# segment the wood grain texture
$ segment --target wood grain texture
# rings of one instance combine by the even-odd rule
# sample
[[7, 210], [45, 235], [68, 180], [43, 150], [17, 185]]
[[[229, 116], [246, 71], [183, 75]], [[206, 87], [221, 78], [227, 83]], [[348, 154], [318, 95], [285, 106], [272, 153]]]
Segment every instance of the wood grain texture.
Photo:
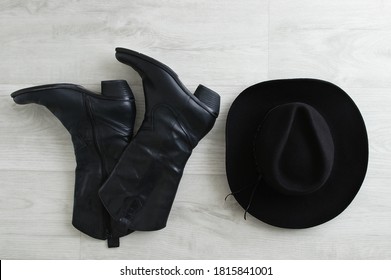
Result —
[[391, 55], [389, 47], [391, 22], [388, 15], [391, 11], [391, 6], [389, 2], [385, 1], [348, 0], [327, 2], [319, 0], [311, 1], [279, 1], [270, 1], [269, 58], [269, 78], [314, 77], [326, 79], [345, 87], [391, 87], [389, 71], [391, 64]]
[[[210, 1], [136, 0], [92, 1], [2, 0], [0, 4], [0, 182], [0, 259], [391, 259], [391, 253], [391, 50], [391, 2], [379, 0], [309, 0], [287, 1], [278, 0]], [[68, 82], [82, 85], [99, 93], [101, 79], [127, 79], [135, 94], [137, 109], [136, 128], [140, 126], [144, 112], [144, 100], [140, 77], [130, 67], [117, 63], [113, 49], [118, 46], [134, 49], [166, 63], [177, 72], [184, 83], [193, 92], [200, 82], [216, 91], [222, 96], [221, 112], [214, 128], [197, 146], [187, 164], [166, 229], [154, 232], [137, 232], [121, 239], [121, 248], [107, 249], [107, 243], [87, 237], [71, 226], [75, 161], [70, 137], [59, 121], [46, 109], [38, 105], [16, 105], [9, 96], [11, 92], [24, 87], [49, 83]], [[232, 197], [224, 200], [229, 191], [225, 170], [225, 125], [228, 111], [235, 97], [248, 86], [268, 79], [310, 77], [327, 80], [340, 86], [350, 95], [362, 112], [367, 127], [370, 143], [370, 159], [367, 175], [361, 190], [350, 206], [338, 217], [318, 227], [302, 230], [280, 229], [263, 224], [250, 215], [244, 220], [244, 211]]]

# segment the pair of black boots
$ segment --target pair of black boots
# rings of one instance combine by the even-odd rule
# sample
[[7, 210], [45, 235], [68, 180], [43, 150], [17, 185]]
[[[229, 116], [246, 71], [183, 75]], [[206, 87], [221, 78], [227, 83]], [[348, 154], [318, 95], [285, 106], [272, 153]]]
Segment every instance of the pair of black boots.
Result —
[[136, 108], [132, 91], [125, 80], [102, 81], [101, 85], [102, 95], [96, 94], [74, 84], [53, 84], [28, 88], [12, 93], [15, 102], [19, 104], [37, 103], [46, 107], [57, 117], [71, 134], [77, 163], [75, 179], [74, 206], [72, 224], [82, 232], [97, 239], [108, 240], [108, 247], [119, 247], [119, 238], [137, 230], [142, 231], [158, 230], [165, 227], [184, 167], [193, 149], [198, 143], [212, 128], [219, 113], [220, 101], [219, 95], [206, 87], [199, 85], [194, 94], [190, 93], [170, 68], [154, 59], [133, 51], [121, 48], [116, 48], [116, 58], [136, 70], [142, 78], [146, 108], [143, 123], [132, 140]]

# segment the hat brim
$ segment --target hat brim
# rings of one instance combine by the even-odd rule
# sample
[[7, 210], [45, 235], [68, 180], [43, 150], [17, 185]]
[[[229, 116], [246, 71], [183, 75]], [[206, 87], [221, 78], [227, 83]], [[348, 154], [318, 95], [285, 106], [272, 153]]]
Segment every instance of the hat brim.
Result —
[[[226, 170], [229, 186], [234, 196], [241, 206], [245, 209], [249, 206], [248, 213], [260, 220], [271, 225], [286, 228], [306, 228], [318, 225], [331, 220], [345, 210], [354, 198], [359, 190], [365, 177], [368, 161], [368, 139], [364, 121], [359, 110], [353, 101], [342, 89], [331, 83], [325, 81], [313, 79], [290, 79], [263, 82], [250, 87], [243, 91], [234, 101], [227, 116], [226, 133]], [[263, 180], [255, 187], [259, 175], [257, 171], [253, 153], [253, 143], [257, 128], [269, 110], [279, 105], [292, 102], [300, 102], [308, 104], [315, 108], [325, 119], [331, 130], [335, 148], [334, 162], [330, 177], [321, 189], [308, 195], [300, 196], [290, 196], [282, 194], [276, 191]], [[252, 199], [253, 188], [256, 188]]]

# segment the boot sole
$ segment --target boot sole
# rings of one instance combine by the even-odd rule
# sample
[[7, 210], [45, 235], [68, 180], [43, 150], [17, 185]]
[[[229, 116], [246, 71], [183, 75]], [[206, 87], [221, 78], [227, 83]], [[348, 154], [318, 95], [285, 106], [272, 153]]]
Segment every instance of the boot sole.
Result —
[[21, 95], [27, 94], [35, 92], [42, 91], [58, 89], [68, 89], [84, 94], [88, 95], [94, 98], [96, 98], [108, 100], [134, 100], [134, 98], [124, 98], [109, 96], [105, 96], [101, 94], [92, 92], [79, 85], [66, 83], [60, 83], [56, 84], [50, 84], [30, 87], [19, 90], [12, 93], [11, 96], [13, 98], [19, 97]]

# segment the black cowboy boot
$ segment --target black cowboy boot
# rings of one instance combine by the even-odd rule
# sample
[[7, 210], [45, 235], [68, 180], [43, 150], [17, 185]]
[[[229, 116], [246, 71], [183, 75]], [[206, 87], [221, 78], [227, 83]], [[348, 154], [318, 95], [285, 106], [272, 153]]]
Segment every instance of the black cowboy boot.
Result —
[[99, 198], [98, 191], [103, 182], [109, 175], [124, 149], [128, 144], [132, 136], [135, 117], [135, 107], [133, 95], [126, 81], [120, 80], [101, 82], [102, 95], [95, 94], [78, 85], [70, 84], [52, 84], [22, 89], [11, 94], [17, 104], [37, 103], [46, 107], [59, 119], [71, 135], [77, 164], [76, 169], [73, 217], [72, 222], [75, 228], [92, 237], [103, 240], [108, 239], [110, 247], [119, 247], [119, 237], [129, 233], [125, 232], [119, 233], [116, 224], [110, 217]]
[[99, 194], [106, 208], [114, 219], [123, 225], [123, 230], [157, 230], [165, 227], [172, 204], [186, 163], [194, 148], [198, 143], [212, 128], [219, 113], [220, 99], [218, 94], [200, 84], [193, 96], [180, 81], [175, 73], [167, 66], [149, 57], [127, 49], [117, 48], [116, 59], [134, 68], [142, 77], [146, 106], [146, 110], [143, 122], [139, 130], [120, 158], [118, 163], [100, 190]]

